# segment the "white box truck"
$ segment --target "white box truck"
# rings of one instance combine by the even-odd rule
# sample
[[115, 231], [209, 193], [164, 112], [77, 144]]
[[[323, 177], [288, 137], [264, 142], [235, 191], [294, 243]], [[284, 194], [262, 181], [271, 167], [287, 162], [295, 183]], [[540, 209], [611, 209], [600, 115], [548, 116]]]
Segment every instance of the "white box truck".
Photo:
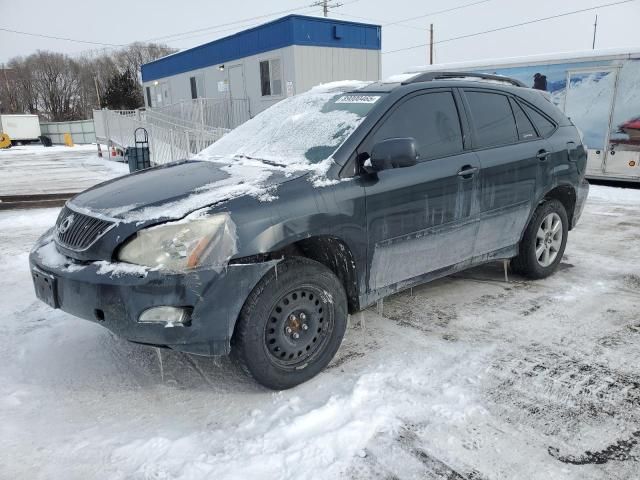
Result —
[[41, 134], [40, 123], [37, 115], [25, 114], [4, 114], [0, 116], [0, 133], [7, 133], [13, 143], [20, 143], [37, 142]]

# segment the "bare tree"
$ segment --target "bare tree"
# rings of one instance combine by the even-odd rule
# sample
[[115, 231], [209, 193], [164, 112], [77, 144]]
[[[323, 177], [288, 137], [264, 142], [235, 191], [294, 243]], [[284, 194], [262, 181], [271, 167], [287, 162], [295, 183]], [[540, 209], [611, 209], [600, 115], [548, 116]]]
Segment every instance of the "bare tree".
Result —
[[0, 102], [2, 102], [2, 109], [4, 113], [33, 113], [37, 112], [37, 95], [32, 81], [31, 68], [31, 64], [28, 60], [21, 57], [18, 57], [11, 60], [2, 70], [0, 78]]
[[71, 120], [78, 117], [78, 103], [80, 99], [80, 69], [78, 63], [63, 54], [39, 51], [29, 58], [33, 63], [33, 78], [39, 97], [39, 101], [50, 120], [59, 121]]
[[[5, 67], [0, 67], [0, 100], [3, 113], [36, 113], [47, 119], [55, 121], [72, 120], [91, 118], [93, 108], [98, 108], [107, 91], [107, 87], [127, 72], [133, 72], [135, 81], [140, 82], [139, 70], [141, 65], [176, 51], [164, 45], [135, 43], [117, 51], [106, 51], [93, 58], [83, 57], [75, 59], [63, 54], [44, 51], [39, 51], [27, 57], [16, 57], [10, 60]], [[131, 90], [137, 92], [142, 106], [141, 88]]]
[[140, 72], [141, 65], [178, 51], [165, 45], [150, 43], [146, 44], [139, 42], [135, 42], [116, 52], [113, 57], [116, 64], [121, 73], [127, 71], [136, 72]]

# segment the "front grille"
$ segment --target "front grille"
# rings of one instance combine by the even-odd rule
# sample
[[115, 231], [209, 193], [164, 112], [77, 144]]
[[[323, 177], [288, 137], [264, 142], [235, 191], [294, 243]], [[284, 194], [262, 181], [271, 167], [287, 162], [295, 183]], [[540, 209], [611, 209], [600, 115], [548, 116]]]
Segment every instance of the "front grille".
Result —
[[55, 231], [57, 243], [66, 248], [79, 251], [87, 249], [114, 225], [114, 223], [90, 216], [82, 214], [72, 210], [65, 206], [60, 213], [56, 223], [56, 227]]

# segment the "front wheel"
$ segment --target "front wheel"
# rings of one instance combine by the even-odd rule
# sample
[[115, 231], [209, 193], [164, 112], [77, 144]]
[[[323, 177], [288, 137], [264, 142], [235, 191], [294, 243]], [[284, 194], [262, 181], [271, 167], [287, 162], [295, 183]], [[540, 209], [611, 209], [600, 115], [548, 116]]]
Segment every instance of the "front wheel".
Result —
[[568, 219], [565, 207], [559, 200], [549, 200], [539, 205], [533, 215], [520, 243], [518, 256], [511, 260], [511, 265], [514, 271], [530, 278], [537, 279], [545, 278], [556, 271], [564, 253], [568, 235]]
[[306, 381], [318, 374], [331, 360], [340, 346], [347, 325], [347, 301], [343, 287], [334, 273], [320, 263], [301, 257], [285, 259], [265, 275], [250, 294], [240, 314], [234, 335], [232, 351], [244, 369], [260, 383], [268, 388], [280, 390], [290, 388]]

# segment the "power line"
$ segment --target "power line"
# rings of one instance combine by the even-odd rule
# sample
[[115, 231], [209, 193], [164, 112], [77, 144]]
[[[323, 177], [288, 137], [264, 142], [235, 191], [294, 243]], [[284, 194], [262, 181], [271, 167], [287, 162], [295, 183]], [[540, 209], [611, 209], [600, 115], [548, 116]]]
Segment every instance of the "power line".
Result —
[[[231, 30], [232, 30], [238, 27], [223, 30], [219, 30], [219, 27], [226, 27], [232, 25], [242, 24], [253, 21], [253, 20], [262, 19], [282, 14], [289, 14], [293, 12], [314, 8], [317, 4], [307, 4], [307, 5], [279, 11], [253, 17], [246, 18], [241, 20], [211, 26], [169, 35], [147, 39], [148, 42], [152, 41], [163, 40], [171, 38], [194, 33], [203, 32], [215, 29], [212, 33]], [[361, 0], [350, 0], [352, 1], [346, 1], [340, 5], [349, 5], [357, 2]], [[329, 7], [333, 7], [330, 4]], [[178, 41], [176, 39], [172, 41]]]
[[[630, 3], [637, 0], [624, 0], [621, 1], [610, 3], [564, 13], [542, 18], [531, 20], [529, 21], [488, 30], [454, 37], [434, 42], [434, 44], [439, 44], [486, 34], [518, 27], [540, 22], [562, 17], [579, 13], [595, 10], [599, 8], [605, 8], [622, 4]], [[426, 43], [383, 52], [381, 54], [389, 54], [423, 47], [429, 44]]]
[[429, 28], [406, 24], [405, 22], [431, 16], [466, 8], [476, 5], [489, 2], [493, 0], [481, 0], [478, 1], [442, 10], [426, 13], [421, 15], [400, 20], [387, 23], [382, 22], [381, 20], [360, 16], [339, 12], [335, 12], [337, 15], [350, 17], [372, 22], [377, 23], [384, 27], [389, 26], [394, 26], [411, 28], [423, 31], [428, 31]]
[[[232, 31], [236, 31], [240, 28], [250, 28], [264, 24], [264, 21], [252, 22], [239, 24], [235, 26], [227, 28], [208, 31], [205, 31], [191, 35], [184, 33], [185, 37], [177, 38], [173, 38], [165, 41], [165, 43], [177, 42], [179, 41], [186, 40], [203, 36]], [[306, 9], [313, 9], [314, 7], [310, 6], [304, 7], [302, 8]], [[148, 41], [153, 41], [156, 39], [145, 40]], [[212, 26], [211, 28], [216, 28]], [[298, 9], [299, 12], [301, 9]]]
[[[257, 16], [247, 18], [231, 22], [178, 33], [148, 39], [142, 42], [147, 43], [159, 40], [163, 40], [199, 32], [204, 32], [212, 29], [218, 29], [213, 31], [207, 33], [214, 33], [233, 30], [237, 28], [242, 24], [255, 20], [291, 12], [310, 9], [312, 5], [307, 5]], [[36, 33], [0, 27], [0, 31], [29, 36], [44, 38], [106, 47], [119, 48], [125, 47], [130, 44], [118, 44], [85, 40], [46, 34]], [[236, 27], [225, 29], [219, 29], [221, 27], [231, 26], [232, 25], [237, 25]], [[175, 41], [182, 40], [193, 37], [187, 37], [183, 38], [170, 40], [168, 41]], [[354, 3], [361, 0], [353, 0], [344, 4]]]
[[432, 12], [392, 22], [387, 23], [383, 23], [382, 26], [389, 26], [398, 24], [430, 16], [436, 15], [453, 11], [470, 7], [476, 5], [489, 2], [492, 0], [481, 0], [470, 3], [437, 11]]
[[[231, 22], [201, 28], [168, 35], [152, 38], [145, 41], [153, 41], [162, 40], [174, 37], [195, 33], [202, 32], [213, 29], [217, 29], [220, 27], [224, 27], [249, 22], [253, 20], [262, 19], [276, 15], [290, 13], [296, 11], [308, 9], [312, 7], [311, 5], [302, 6], [261, 15], [247, 18]], [[208, 32], [212, 34], [216, 32]]]
[[[378, 19], [373, 19], [369, 17], [366, 17], [338, 12], [332, 12], [336, 15], [340, 16], [345, 17], [372, 22], [376, 24], [382, 24], [383, 22]], [[393, 26], [410, 28], [422, 31], [426, 29], [423, 27], [406, 24], [398, 24]]]
[[11, 33], [44, 38], [51, 39], [60, 40], [78, 43], [98, 45], [102, 46], [119, 47], [123, 47], [127, 45], [122, 44], [118, 44], [106, 43], [84, 40], [74, 39], [65, 37], [61, 37], [50, 35], [21, 31], [0, 27], [0, 31], [3, 31]]

